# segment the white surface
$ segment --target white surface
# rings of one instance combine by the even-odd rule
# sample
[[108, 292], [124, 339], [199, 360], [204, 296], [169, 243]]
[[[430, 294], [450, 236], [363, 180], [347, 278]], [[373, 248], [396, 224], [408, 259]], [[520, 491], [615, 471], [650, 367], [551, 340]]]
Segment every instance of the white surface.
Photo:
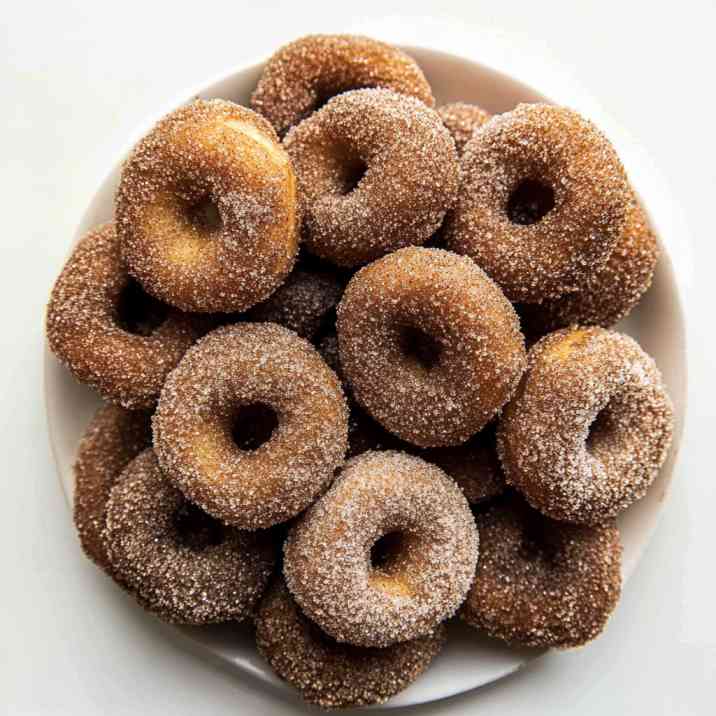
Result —
[[[716, 680], [716, 626], [714, 613], [713, 508], [716, 491], [711, 473], [714, 418], [712, 377], [714, 244], [711, 206], [714, 200], [713, 81], [713, 4], [684, 2], [665, 10], [653, 3], [640, 8], [624, 3], [528, 3], [506, 7], [496, 3], [440, 3], [440, 19], [394, 18], [387, 2], [361, 5], [362, 19], [344, 17], [335, 3], [322, 7], [291, 4], [289, 14], [266, 1], [249, 13], [237, 4], [203, 2], [182, 12], [176, 3], [159, 8], [146, 3], [58, 4], [57, 10], [26, 4], [5, 11], [1, 35], [4, 132], [0, 136], [4, 231], [0, 240], [4, 321], [1, 358], [4, 406], [2, 440], [5, 455], [0, 528], [3, 598], [0, 614], [0, 713], [155, 714], [297, 712], [294, 701], [280, 700], [175, 648], [167, 629], [140, 614], [80, 557], [50, 460], [45, 434], [40, 379], [41, 316], [48, 288], [61, 263], [70, 234], [107, 161], [141, 119], [186, 86], [305, 31], [359, 29], [481, 57], [489, 52], [495, 32], [531, 67], [558, 63], [640, 141], [683, 207], [694, 241], [694, 272], [684, 251], [680, 275], [690, 294], [691, 393], [681, 479], [675, 484], [665, 516], [605, 635], [585, 650], [548, 656], [500, 684], [414, 712], [503, 714], [580, 713], [706, 714], [712, 712], [710, 684]], [[413, 12], [428, 13], [428, 5], [410, 4]]]
[[[684, 228], [674, 222], [675, 209], [668, 191], [653, 182], [647, 182], [641, 165], [632, 166], [633, 158], [626, 149], [620, 152], [632, 181], [645, 180], [635, 185], [650, 213], [652, 225], [662, 239], [662, 254], [649, 295], [630, 316], [622, 329], [632, 334], [658, 362], [675, 406], [674, 440], [669, 458], [645, 497], [618, 518], [623, 546], [622, 570], [625, 581], [631, 575], [650, 538], [662, 510], [678, 452], [684, 418], [686, 374], [683, 315], [679, 305], [681, 301], [670, 258], [687, 238], [677, 233]], [[453, 621], [447, 645], [430, 669], [405, 691], [388, 701], [387, 708], [425, 703], [462, 693], [505, 677], [543, 653], [543, 649], [515, 649], [476, 632], [459, 620]], [[423, 69], [439, 105], [458, 99], [478, 104], [494, 114], [510, 110], [520, 102], [547, 101], [544, 95], [480, 64], [453, 55], [410, 46], [408, 50]], [[74, 492], [74, 466], [77, 446], [99, 401], [93, 390], [78, 384], [46, 348], [45, 388], [50, 438], [63, 486], [70, 503]], [[185, 648], [196, 647], [200, 656], [212, 655], [243, 675], [251, 674], [280, 689], [288, 690], [257, 653], [251, 631], [228, 624], [210, 628], [186, 628], [181, 630], [188, 638]], [[176, 106], [198, 96], [205, 98], [220, 97], [247, 105], [263, 64], [256, 64], [224, 72], [225, 76], [186, 90]], [[88, 206], [72, 240], [77, 241], [90, 229], [113, 218], [115, 192], [123, 158], [119, 156], [88, 201]], [[126, 143], [130, 145], [168, 109], [163, 107], [143, 121]], [[543, 72], [541, 90], [555, 98], [568, 89], [553, 86]]]

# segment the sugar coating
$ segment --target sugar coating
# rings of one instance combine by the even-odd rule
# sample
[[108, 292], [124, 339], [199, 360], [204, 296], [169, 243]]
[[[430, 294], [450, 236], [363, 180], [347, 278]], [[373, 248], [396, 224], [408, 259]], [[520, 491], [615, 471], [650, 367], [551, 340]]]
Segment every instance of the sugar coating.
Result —
[[[116, 198], [117, 229], [122, 239], [122, 252], [133, 275], [156, 297], [185, 310], [201, 312], [241, 312], [267, 298], [281, 284], [293, 266], [298, 246], [298, 222], [295, 176], [289, 160], [269, 122], [250, 110], [225, 100], [198, 100], [167, 115], [139, 142], [124, 165]], [[214, 216], [200, 216], [202, 210]]]
[[248, 319], [259, 322], [273, 322], [292, 330], [302, 337], [311, 340], [318, 332], [324, 320], [337, 305], [343, 292], [343, 285], [334, 275], [296, 269], [268, 300], [250, 310]]
[[383, 88], [414, 97], [432, 107], [434, 103], [430, 86], [416, 62], [399, 49], [366, 37], [351, 35], [311, 35], [299, 39], [279, 49], [267, 62], [251, 99], [251, 107], [268, 119], [281, 137], [291, 127], [307, 117], [333, 96], [351, 90], [368, 87]]
[[228, 527], [220, 527], [220, 541], [198, 546], [185, 543], [175, 524], [176, 513], [186, 505], [186, 499], [163, 475], [153, 451], [148, 448], [129, 464], [111, 491], [107, 509], [105, 538], [112, 566], [139, 598], [143, 606], [165, 621], [190, 624], [205, 624], [244, 619], [262, 594], [273, 571], [274, 561], [273, 547], [265, 534], [247, 532]]
[[258, 650], [277, 674], [299, 691], [304, 701], [328, 709], [352, 707], [383, 703], [404, 689], [422, 673], [441, 650], [446, 640], [446, 628], [441, 624], [425, 636], [383, 648], [367, 648], [338, 643], [326, 635], [303, 615], [282, 580], [277, 580], [262, 600], [256, 619], [256, 641]]
[[[535, 303], [579, 289], [595, 269], [605, 263], [622, 232], [631, 196], [625, 173], [617, 154], [605, 136], [591, 123], [570, 109], [540, 104], [522, 104], [512, 111], [495, 117], [474, 133], [461, 158], [462, 183], [455, 208], [448, 218], [444, 233], [448, 248], [469, 256], [497, 282], [510, 300]], [[525, 180], [532, 180], [551, 188], [554, 194], [554, 207], [537, 222], [525, 225], [511, 222], [507, 209], [511, 193]]]
[[538, 338], [549, 332], [575, 324], [586, 325], [600, 325], [609, 329], [629, 314], [650, 287], [660, 252], [657, 241], [644, 211], [634, 198], [628, 211], [626, 223], [614, 249], [605, 264], [593, 272], [580, 290], [539, 304], [523, 304], [517, 308], [523, 328], [530, 337]]
[[456, 198], [459, 179], [459, 166], [454, 143], [438, 114], [416, 99], [380, 89], [366, 89], [348, 92], [333, 98], [324, 107], [292, 129], [284, 139], [284, 145], [293, 162], [299, 185], [299, 198], [303, 215], [303, 237], [307, 250], [340, 266], [348, 267], [360, 265], [404, 246], [422, 244], [433, 235]]
[[83, 550], [99, 567], [113, 576], [103, 537], [106, 519], [106, 505], [112, 487], [127, 464], [143, 450], [151, 445], [151, 419], [149, 413], [142, 411], [130, 411], [108, 403], [97, 410], [80, 441], [75, 465], [74, 522]]
[[454, 102], [437, 108], [438, 114], [454, 140], [460, 156], [476, 130], [487, 122], [492, 116], [489, 112], [476, 105], [463, 102]]
[[[155, 449], [162, 467], [174, 484], [207, 512], [225, 522], [246, 529], [264, 528], [288, 519], [307, 507], [330, 483], [335, 469], [342, 464], [347, 447], [347, 406], [337, 378], [308, 342], [284, 327], [268, 323], [243, 323], [215, 330], [199, 341], [170, 375], [162, 391], [153, 423]], [[254, 450], [240, 450], [232, 438], [233, 423], [238, 407], [257, 404], [269, 405], [277, 415], [278, 425], [269, 440]]]
[[[402, 439], [421, 447], [434, 447], [460, 444], [476, 433], [494, 416], [512, 395], [526, 364], [524, 341], [515, 312], [494, 282], [469, 259], [444, 250], [412, 247], [394, 252], [359, 271], [350, 282], [339, 305], [337, 324], [341, 370], [350, 383], [354, 397], [383, 427]], [[439, 345], [440, 353], [436, 364], [428, 367], [404, 351], [403, 338], [405, 329], [418, 330], [429, 336]]]
[[[292, 529], [284, 546], [284, 573], [288, 587], [304, 613], [337, 641], [362, 646], [383, 647], [427, 634], [457, 610], [470, 586], [478, 554], [478, 536], [468, 503], [459, 488], [437, 467], [403, 452], [368, 452], [350, 460], [327, 493], [309, 508]], [[397, 533], [399, 543], [384, 563], [372, 565], [371, 548], [382, 537]]]
[[106, 399], [130, 409], [148, 409], [153, 407], [167, 374], [175, 367], [186, 350], [206, 329], [204, 321], [175, 310], [168, 309], [166, 320], [148, 335], [131, 334], [120, 323], [117, 310], [120, 297], [130, 278], [121, 256], [119, 239], [113, 224], [104, 224], [91, 231], [80, 240], [53, 287], [46, 315], [46, 331], [51, 350], [80, 382], [90, 385]]
[[645, 493], [666, 458], [673, 431], [673, 408], [661, 376], [654, 362], [631, 337], [598, 327], [561, 330], [546, 336], [530, 350], [528, 368], [513, 400], [506, 407], [499, 422], [498, 450], [507, 481], [521, 491], [535, 508], [556, 519], [594, 526], [616, 516]]
[[584, 644], [600, 634], [617, 604], [621, 591], [621, 548], [619, 532], [613, 520], [595, 527], [572, 525], [551, 520], [531, 508], [517, 495], [493, 504], [475, 517], [482, 545], [474, 582], [461, 611], [461, 617], [469, 624], [509, 643], [538, 647], [573, 648]]

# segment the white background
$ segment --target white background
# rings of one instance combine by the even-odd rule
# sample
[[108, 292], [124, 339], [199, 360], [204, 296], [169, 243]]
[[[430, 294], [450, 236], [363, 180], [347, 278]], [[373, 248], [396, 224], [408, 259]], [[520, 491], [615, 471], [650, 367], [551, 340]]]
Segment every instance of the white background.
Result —
[[690, 366], [690, 401], [681, 467], [659, 528], [605, 635], [584, 650], [545, 657], [511, 679], [414, 713], [547, 714], [712, 714], [716, 669], [716, 599], [714, 435], [714, 302], [716, 242], [714, 3], [540, 2], [510, 3], [505, 1], [312, 3], [173, 2], [167, 4], [122, 0], [113, 2], [12, 3], [3, 7], [0, 23], [0, 306], [1, 474], [0, 492], [0, 714], [194, 714], [294, 713], [302, 709], [183, 651], [168, 631], [140, 613], [81, 557], [51, 460], [44, 421], [41, 366], [43, 310], [52, 281], [60, 267], [75, 226], [100, 177], [135, 126], [186, 88], [307, 32], [359, 30], [408, 43], [431, 45], [481, 60], [480, 37], [490, 37], [512, 51], [571, 74], [640, 143], [667, 178], [691, 228], [692, 254], [678, 259], [687, 290]]

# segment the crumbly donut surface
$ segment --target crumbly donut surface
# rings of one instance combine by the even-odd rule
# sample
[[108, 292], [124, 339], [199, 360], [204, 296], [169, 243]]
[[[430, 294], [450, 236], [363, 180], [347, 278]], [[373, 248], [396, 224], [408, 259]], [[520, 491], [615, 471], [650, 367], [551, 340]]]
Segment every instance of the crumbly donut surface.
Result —
[[225, 100], [198, 100], [167, 115], [139, 142], [124, 165], [116, 198], [117, 229], [122, 239], [122, 252], [132, 274], [156, 297], [182, 309], [199, 312], [241, 312], [265, 299], [280, 285], [292, 269], [298, 249], [298, 218], [295, 177], [290, 161], [268, 121], [250, 110]]
[[477, 105], [461, 102], [454, 102], [437, 108], [437, 112], [453, 138], [460, 156], [476, 130], [490, 120], [491, 114]]
[[[306, 615], [337, 641], [362, 646], [383, 647], [425, 635], [459, 608], [471, 583], [478, 554], [478, 536], [469, 506], [460, 489], [437, 467], [403, 452], [368, 452], [350, 460], [329, 490], [294, 525], [284, 546], [284, 573], [288, 587]], [[386, 554], [379, 560], [372, 553], [383, 537]]]
[[329, 709], [363, 706], [383, 703], [407, 687], [426, 669], [441, 650], [446, 640], [446, 628], [442, 623], [427, 635], [384, 648], [358, 647], [337, 642], [325, 634], [303, 615], [282, 580], [277, 580], [262, 600], [256, 618], [256, 641], [258, 650], [277, 674], [299, 691], [304, 701]]
[[523, 493], [531, 504], [545, 514], [559, 520], [594, 525], [616, 516], [645, 493], [666, 458], [673, 431], [673, 409], [661, 376], [653, 361], [631, 337], [597, 327], [560, 330], [548, 335], [533, 346], [529, 354], [529, 365], [515, 396], [502, 413], [498, 433], [498, 450], [507, 480]]
[[304, 119], [335, 95], [361, 88], [383, 88], [414, 97], [432, 108], [434, 101], [430, 86], [416, 62], [401, 50], [370, 38], [353, 35], [308, 35], [282, 47], [269, 59], [251, 99], [251, 107], [268, 119], [281, 137], [292, 126]]

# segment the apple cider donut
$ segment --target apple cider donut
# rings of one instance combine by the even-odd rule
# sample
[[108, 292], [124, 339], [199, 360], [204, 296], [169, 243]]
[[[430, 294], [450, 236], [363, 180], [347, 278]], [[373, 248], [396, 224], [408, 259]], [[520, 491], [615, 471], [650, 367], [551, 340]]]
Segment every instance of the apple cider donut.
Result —
[[93, 387], [106, 399], [130, 409], [147, 409], [153, 407], [167, 375], [178, 363], [183, 354], [208, 327], [205, 320], [190, 316], [168, 306], [147, 295], [129, 275], [121, 257], [119, 240], [113, 224], [105, 224], [91, 231], [80, 240], [53, 287], [47, 312], [47, 336], [51, 350], [79, 381]]
[[303, 615], [283, 582], [278, 580], [269, 590], [262, 600], [255, 620], [257, 649], [278, 675], [298, 690], [305, 702], [328, 709], [363, 706], [383, 703], [404, 689], [425, 671], [446, 642], [446, 628], [442, 623], [426, 635], [385, 648], [368, 648], [339, 643], [326, 635]]
[[337, 641], [362, 646], [384, 647], [427, 634], [456, 611], [470, 587], [478, 554], [478, 536], [469, 506], [459, 488], [437, 467], [401, 452], [367, 452], [349, 461], [330, 489], [294, 525], [284, 546], [284, 573], [289, 588], [304, 613]]
[[144, 607], [169, 623], [202, 624], [241, 620], [247, 617], [265, 589], [274, 568], [274, 549], [267, 534], [246, 532], [225, 526], [188, 501], [163, 475], [153, 451], [148, 448], [128, 465], [111, 491], [107, 507], [105, 538], [112, 567]]
[[500, 286], [511, 301], [536, 303], [579, 289], [594, 270], [606, 262], [623, 230], [631, 194], [623, 167], [610, 143], [592, 124], [569, 109], [542, 104], [521, 104], [513, 111], [497, 116], [477, 131], [467, 145], [461, 159], [462, 181], [457, 203], [447, 222], [445, 237], [448, 248], [471, 257]]
[[84, 552], [102, 569], [112, 574], [103, 535], [106, 519], [106, 507], [111, 488], [127, 464], [143, 450], [151, 445], [151, 416], [145, 411], [129, 411], [118, 406], [107, 404], [98, 409], [87, 428], [80, 443], [75, 464], [74, 522]]
[[491, 117], [489, 113], [477, 105], [461, 102], [455, 102], [441, 106], [437, 110], [438, 114], [454, 140], [459, 154], [462, 154], [466, 145], [473, 135], [475, 130], [487, 123]]
[[224, 100], [198, 100], [167, 115], [140, 141], [124, 165], [116, 199], [116, 214], [123, 254], [132, 274], [156, 297], [185, 310], [200, 312], [240, 312], [267, 298], [283, 282], [293, 266], [298, 246], [298, 221], [295, 178], [289, 159], [267, 121], [248, 109]]
[[440, 249], [409, 247], [387, 256], [360, 270], [350, 282], [339, 305], [337, 326], [341, 369], [351, 386], [355, 399], [391, 433], [422, 448], [462, 444], [493, 418], [513, 393], [526, 364], [524, 343], [516, 314], [497, 286], [471, 260]]
[[257, 86], [251, 98], [251, 107], [269, 120], [281, 137], [288, 129], [310, 115], [333, 96], [351, 90], [363, 88], [383, 88], [414, 97], [432, 108], [434, 101], [430, 86], [415, 61], [399, 49], [369, 38], [351, 35], [311, 35], [299, 39], [279, 49], [267, 62]]
[[[332, 481], [334, 470], [342, 464], [347, 447], [347, 407], [338, 380], [311, 345], [291, 331], [275, 324], [242, 323], [212, 331], [190, 351], [166, 381], [153, 422], [155, 448], [165, 473], [190, 499], [219, 520], [246, 529], [258, 529], [288, 520], [309, 505]], [[246, 443], [244, 437], [257, 423], [267, 428]]]
[[527, 336], [538, 338], [554, 330], [576, 324], [612, 327], [630, 313], [650, 286], [659, 255], [659, 246], [644, 211], [635, 198], [630, 206], [625, 225], [615, 248], [604, 265], [593, 272], [580, 290], [555, 299], [546, 300], [540, 304], [522, 304], [518, 311]]
[[509, 643], [538, 647], [573, 648], [584, 644], [600, 634], [617, 604], [621, 590], [621, 547], [619, 533], [613, 521], [594, 527], [562, 523], [543, 516], [515, 495], [500, 501], [475, 516], [480, 538], [480, 556], [473, 585], [461, 610], [461, 617], [469, 624]]
[[266, 301], [250, 310], [248, 319], [258, 322], [274, 322], [292, 330], [302, 337], [311, 340], [316, 336], [325, 320], [330, 317], [341, 297], [343, 288], [341, 282], [334, 276], [327, 273], [311, 272], [297, 269], [293, 271], [284, 284]]
[[448, 131], [436, 113], [417, 100], [385, 90], [368, 89], [349, 92], [334, 98], [320, 110], [292, 130], [285, 138], [284, 145], [294, 164], [299, 186], [299, 198], [303, 215], [303, 237], [308, 251], [343, 267], [358, 266], [407, 245], [421, 244], [428, 240], [440, 225], [457, 194], [459, 173], [456, 149]]
[[560, 330], [547, 336], [530, 349], [528, 368], [515, 396], [503, 412], [498, 431], [498, 450], [507, 480], [523, 493], [532, 506], [554, 519], [594, 526], [614, 517], [644, 495], [664, 461], [671, 441], [673, 426], [672, 406], [661, 376], [653, 361], [631, 337], [597, 327]]

